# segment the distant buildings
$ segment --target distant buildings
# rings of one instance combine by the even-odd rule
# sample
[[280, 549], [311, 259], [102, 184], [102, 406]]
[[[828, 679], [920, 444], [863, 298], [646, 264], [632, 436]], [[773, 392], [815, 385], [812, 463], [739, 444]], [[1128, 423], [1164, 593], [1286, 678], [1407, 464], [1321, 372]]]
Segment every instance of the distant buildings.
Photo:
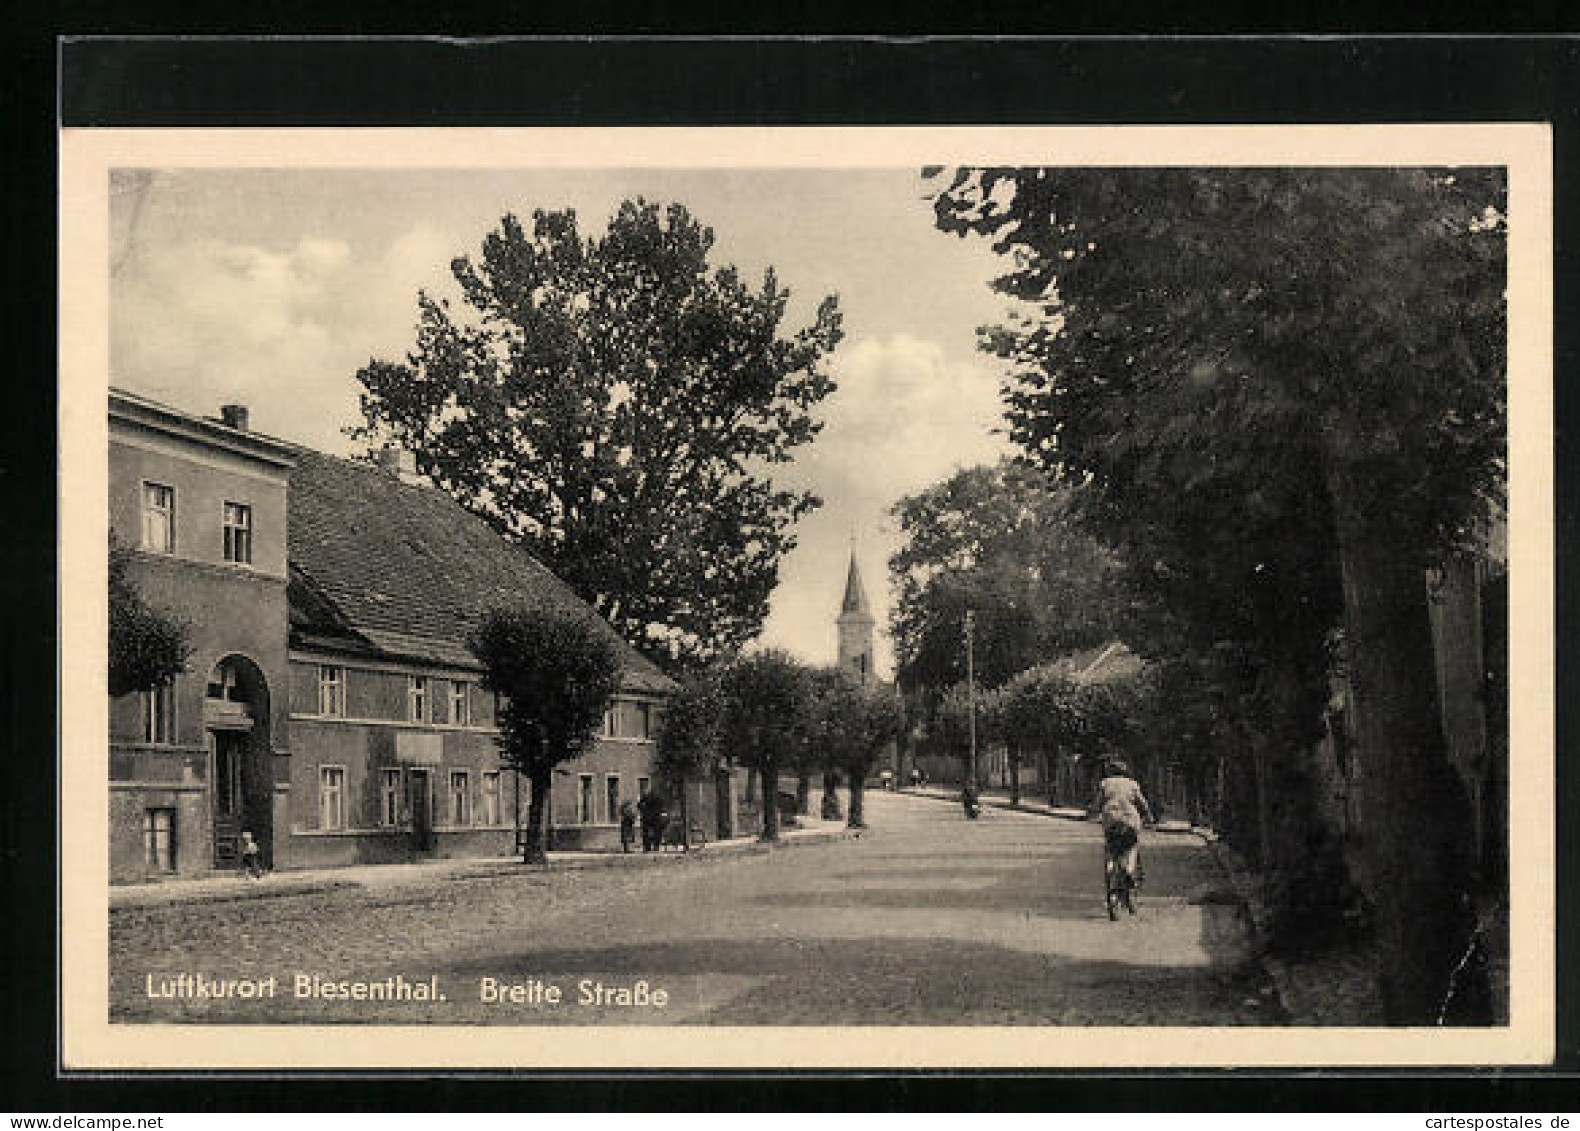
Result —
[[[193, 649], [188, 671], [166, 688], [112, 700], [110, 714], [111, 878], [121, 882], [235, 867], [241, 832], [250, 830], [275, 868], [511, 853], [526, 789], [497, 759], [493, 702], [464, 640], [489, 606], [522, 604], [586, 610], [566, 585], [442, 492], [413, 483], [409, 458], [389, 452], [383, 467], [346, 461], [253, 433], [241, 406], [227, 406], [219, 420], [203, 419], [118, 390], [110, 396], [110, 523], [113, 534], [136, 549], [131, 578], [149, 602], [189, 622]], [[555, 847], [617, 844], [619, 804], [648, 788], [657, 722], [672, 682], [623, 642], [624, 682], [594, 750], [556, 772], [550, 813]]]

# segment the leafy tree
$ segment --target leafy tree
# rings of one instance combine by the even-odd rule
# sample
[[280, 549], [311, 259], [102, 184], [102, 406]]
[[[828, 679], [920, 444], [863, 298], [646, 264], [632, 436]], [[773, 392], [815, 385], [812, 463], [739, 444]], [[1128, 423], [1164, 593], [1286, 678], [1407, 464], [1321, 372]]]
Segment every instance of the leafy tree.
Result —
[[1011, 803], [1018, 805], [1020, 800], [1020, 766], [1027, 753], [1046, 754], [1050, 767], [1062, 752], [1074, 753], [1072, 738], [1076, 728], [1070, 698], [1072, 672], [1067, 662], [1060, 661], [1025, 670], [1000, 688], [998, 727], [1008, 745], [1011, 771]]
[[798, 797], [805, 813], [810, 789], [810, 776], [816, 772], [822, 776], [822, 797], [820, 815], [824, 820], [836, 820], [845, 817], [838, 796], [840, 769], [833, 750], [849, 727], [849, 691], [854, 685], [848, 674], [836, 666], [813, 668], [808, 672], [810, 695], [807, 717], [807, 739], [798, 760]]
[[758, 772], [762, 785], [762, 841], [777, 841], [779, 833], [777, 788], [780, 771], [789, 765], [804, 742], [811, 696], [810, 682], [806, 668], [786, 652], [770, 649], [736, 659], [720, 672], [721, 733], [727, 746], [741, 761]]
[[[992, 726], [999, 717], [995, 692], [978, 687], [971, 692], [963, 681], [946, 689], [938, 697], [931, 714], [928, 729], [931, 737], [947, 751], [962, 759], [966, 769], [962, 778], [963, 784], [980, 786], [980, 759], [983, 751], [995, 737]], [[970, 761], [973, 728], [978, 761], [974, 767]]]
[[579, 757], [589, 748], [620, 685], [622, 666], [617, 642], [606, 628], [589, 616], [541, 609], [489, 611], [470, 635], [469, 646], [484, 668], [484, 686], [501, 697], [498, 724], [502, 761], [528, 777], [531, 790], [528, 829], [522, 857], [527, 864], [545, 861], [545, 817], [554, 767]]
[[847, 826], [855, 830], [867, 827], [864, 816], [864, 785], [888, 745], [898, 741], [906, 729], [906, 713], [902, 699], [892, 687], [879, 684], [853, 685], [853, 727], [834, 748], [836, 763], [848, 776], [849, 800]]
[[695, 674], [680, 681], [679, 689], [668, 699], [658, 736], [654, 769], [678, 796], [684, 848], [690, 848], [690, 821], [687, 782], [716, 767], [719, 757], [720, 698], [716, 681], [704, 674]]
[[966, 610], [974, 612], [977, 678], [984, 687], [994, 687], [1033, 665], [1113, 638], [1118, 614], [1111, 557], [1076, 522], [1076, 491], [1051, 486], [1045, 474], [1022, 464], [1008, 462], [967, 469], [894, 505], [893, 512], [907, 541], [889, 562], [898, 597], [891, 623], [899, 682], [908, 689], [923, 689], [929, 700], [966, 677], [963, 632]]
[[114, 697], [163, 686], [184, 670], [191, 653], [190, 628], [186, 623], [149, 605], [128, 576], [132, 551], [112, 535], [109, 548], [108, 590], [109, 594], [109, 694]]
[[738, 648], [761, 629], [781, 558], [795, 546], [792, 525], [821, 502], [810, 493], [778, 489], [765, 472], [818, 434], [813, 408], [835, 388], [821, 366], [842, 335], [835, 299], [822, 301], [811, 325], [788, 334], [780, 332], [789, 296], [771, 269], [751, 287], [733, 267], [709, 268], [714, 235], [678, 203], [665, 207], [639, 200], [624, 202], [602, 236], [582, 236], [574, 211], [534, 212], [530, 226], [510, 214], [484, 240], [480, 256], [452, 261], [463, 304], [419, 294], [417, 341], [404, 362], [373, 360], [358, 372], [364, 425], [350, 432], [373, 443], [388, 439], [414, 451], [419, 471], [532, 552], [637, 647], [659, 658], [697, 665]]
[[[1367, 845], [1382, 897], [1377, 906], [1386, 1014], [1397, 1024], [1438, 1020], [1469, 937], [1465, 791], [1447, 760], [1438, 710], [1423, 571], [1475, 540], [1479, 517], [1501, 506], [1505, 442], [1503, 173], [1484, 169], [1020, 169], [957, 170], [934, 202], [941, 229], [989, 234], [1014, 264], [995, 286], [1022, 303], [1023, 315], [985, 340], [1016, 371], [1005, 396], [1013, 438], [1043, 467], [1092, 492], [1091, 525], [1161, 600], [1195, 653], [1225, 641], [1242, 651], [1253, 695], [1271, 708], [1257, 744], [1259, 789], [1283, 788], [1286, 831], [1310, 828], [1310, 787], [1295, 751], [1310, 749], [1325, 698], [1331, 631], [1342, 619], [1359, 742], [1380, 820]], [[1302, 866], [1274, 844], [1275, 865]]]

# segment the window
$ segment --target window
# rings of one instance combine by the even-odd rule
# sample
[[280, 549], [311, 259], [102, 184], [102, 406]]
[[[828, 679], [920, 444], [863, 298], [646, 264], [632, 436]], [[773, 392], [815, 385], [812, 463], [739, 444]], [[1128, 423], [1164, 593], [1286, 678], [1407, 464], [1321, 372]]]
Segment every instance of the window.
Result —
[[426, 676], [408, 676], [408, 720], [415, 722], [429, 722], [429, 682]]
[[501, 823], [500, 808], [500, 773], [496, 771], [482, 773], [483, 795], [483, 824], [489, 826], [497, 826]]
[[175, 703], [174, 686], [173, 681], [141, 693], [141, 727], [142, 739], [145, 743], [167, 745], [175, 742]]
[[174, 552], [174, 489], [167, 485], [145, 482], [143, 486], [142, 511], [142, 549], [152, 552], [170, 554]]
[[250, 505], [226, 501], [224, 505], [223, 538], [224, 561], [249, 565], [252, 561], [252, 518]]
[[319, 773], [320, 828], [327, 830], [337, 830], [345, 827], [344, 795], [344, 771], [342, 767], [322, 766]]
[[342, 667], [334, 665], [319, 665], [318, 714], [329, 716], [345, 716], [345, 673]]
[[168, 873], [174, 871], [175, 861], [175, 810], [167, 808], [146, 809], [143, 830], [146, 867], [152, 872]]
[[240, 683], [238, 670], [234, 663], [228, 660], [217, 666], [211, 675], [206, 690], [206, 696], [211, 699], [233, 702], [246, 702], [246, 694]]
[[638, 797], [645, 796], [650, 790], [650, 778], [646, 776], [640, 776], [638, 779]]
[[590, 774], [581, 774], [578, 801], [577, 819], [580, 824], [591, 824], [595, 821], [594, 806], [594, 776]]
[[618, 820], [620, 800], [620, 780], [618, 775], [607, 775], [606, 780], [606, 811], [605, 818], [607, 822], [614, 822]]
[[646, 702], [627, 700], [616, 700], [605, 713], [602, 733], [605, 738], [637, 740], [650, 740], [656, 728], [652, 704]]
[[459, 826], [469, 825], [471, 821], [471, 810], [468, 771], [451, 771], [450, 776], [451, 810], [452, 824]]
[[380, 814], [381, 824], [387, 827], [395, 827], [400, 824], [401, 814], [401, 769], [395, 768], [381, 770], [381, 809]]
[[450, 711], [450, 723], [459, 726], [470, 726], [472, 721], [470, 706], [470, 684], [464, 681], [457, 680], [451, 684]]

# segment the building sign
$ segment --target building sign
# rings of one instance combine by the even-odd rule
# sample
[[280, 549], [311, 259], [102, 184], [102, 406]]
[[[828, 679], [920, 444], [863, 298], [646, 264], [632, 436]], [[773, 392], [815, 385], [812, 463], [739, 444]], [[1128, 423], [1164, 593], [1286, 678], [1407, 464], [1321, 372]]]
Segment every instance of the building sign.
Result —
[[395, 753], [397, 763], [405, 765], [439, 765], [442, 761], [442, 735], [430, 732], [400, 731], [395, 734]]

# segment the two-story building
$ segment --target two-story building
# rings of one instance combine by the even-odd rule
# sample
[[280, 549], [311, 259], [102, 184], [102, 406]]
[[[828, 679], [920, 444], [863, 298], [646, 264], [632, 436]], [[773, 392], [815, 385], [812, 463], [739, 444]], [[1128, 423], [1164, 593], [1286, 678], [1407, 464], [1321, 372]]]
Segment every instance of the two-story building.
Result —
[[[566, 585], [446, 494], [415, 481], [408, 454], [389, 452], [382, 466], [340, 459], [252, 433], [243, 408], [229, 405], [218, 420], [202, 419], [125, 392], [110, 398], [110, 518], [113, 535], [134, 548], [131, 578], [146, 600], [189, 624], [193, 655], [171, 686], [111, 701], [111, 875], [122, 881], [235, 867], [241, 832], [252, 831], [270, 864], [284, 868], [513, 852], [527, 787], [499, 762], [493, 700], [465, 640], [487, 608], [531, 606], [590, 611]], [[672, 682], [607, 628], [623, 655], [623, 687], [592, 750], [556, 773], [550, 812], [553, 846], [611, 846], [618, 841], [618, 809], [649, 786], [658, 717]]]
[[268, 859], [276, 854], [276, 832], [288, 827], [290, 779], [287, 688], [287, 493], [294, 452], [286, 445], [248, 432], [241, 408], [227, 406], [223, 422], [200, 419], [118, 391], [110, 396], [109, 516], [112, 535], [133, 550], [129, 577], [147, 601], [188, 623], [191, 652], [186, 671], [165, 687], [110, 701], [110, 871], [117, 880], [234, 866], [241, 829], [251, 829]]

